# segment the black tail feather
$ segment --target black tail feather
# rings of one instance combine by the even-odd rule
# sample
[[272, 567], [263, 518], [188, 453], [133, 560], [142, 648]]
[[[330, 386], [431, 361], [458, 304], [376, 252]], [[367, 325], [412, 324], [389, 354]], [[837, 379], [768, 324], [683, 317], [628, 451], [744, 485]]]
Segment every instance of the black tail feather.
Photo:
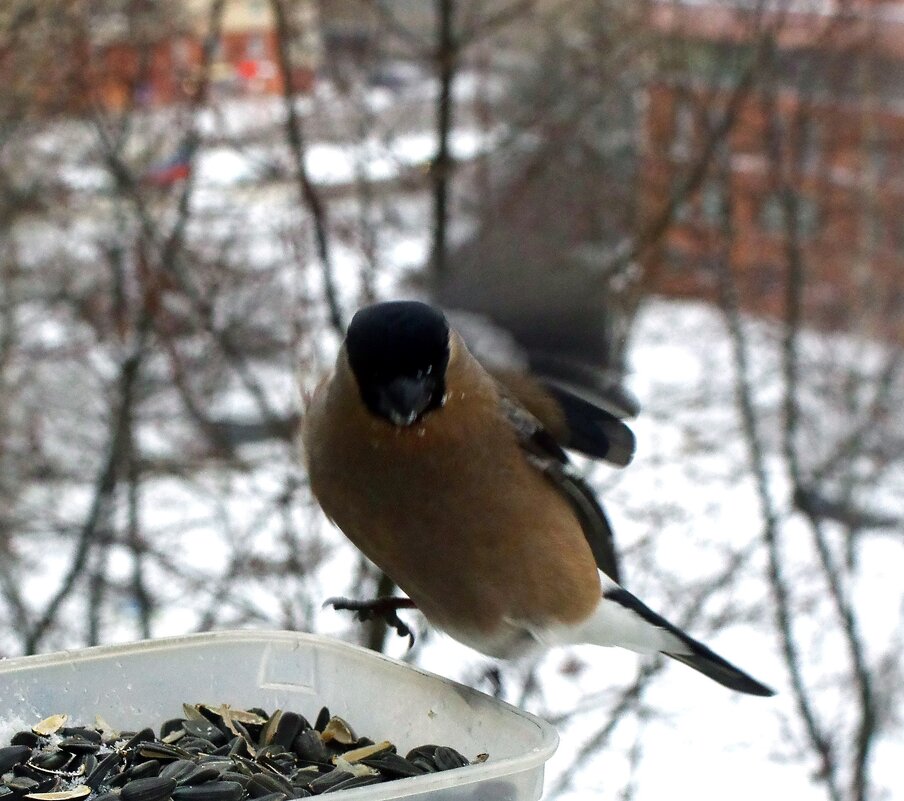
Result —
[[545, 387], [557, 401], [566, 417], [569, 433], [568, 441], [563, 444], [567, 447], [581, 452], [595, 458], [603, 459], [617, 466], [624, 467], [632, 460], [635, 450], [635, 436], [629, 427], [616, 416], [553, 383], [544, 382]]
[[775, 695], [775, 691], [755, 679], [713, 652], [705, 646], [699, 643], [695, 643], [697, 652], [689, 655], [668, 653], [666, 655], [683, 663], [722, 685], [736, 691], [748, 694], [767, 697]]
[[691, 637], [645, 605], [645, 604], [623, 588], [616, 588], [603, 593], [605, 598], [616, 602], [635, 613], [648, 622], [672, 634], [688, 649], [690, 653], [663, 652], [668, 656], [687, 665], [720, 684], [731, 689], [744, 693], [759, 696], [775, 696], [775, 691], [755, 679], [715, 653], [709, 648]]

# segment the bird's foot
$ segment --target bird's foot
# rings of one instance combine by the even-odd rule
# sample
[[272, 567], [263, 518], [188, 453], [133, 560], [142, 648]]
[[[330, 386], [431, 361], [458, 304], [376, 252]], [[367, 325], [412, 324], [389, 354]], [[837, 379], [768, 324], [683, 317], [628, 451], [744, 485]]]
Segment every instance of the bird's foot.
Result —
[[414, 635], [409, 626], [399, 618], [397, 613], [399, 609], [416, 609], [415, 603], [408, 598], [391, 596], [384, 596], [368, 600], [356, 600], [338, 597], [329, 598], [324, 602], [323, 607], [330, 606], [338, 611], [353, 611], [357, 619], [364, 622], [379, 618], [394, 629], [400, 637], [409, 637], [409, 648], [413, 647], [415, 640]]

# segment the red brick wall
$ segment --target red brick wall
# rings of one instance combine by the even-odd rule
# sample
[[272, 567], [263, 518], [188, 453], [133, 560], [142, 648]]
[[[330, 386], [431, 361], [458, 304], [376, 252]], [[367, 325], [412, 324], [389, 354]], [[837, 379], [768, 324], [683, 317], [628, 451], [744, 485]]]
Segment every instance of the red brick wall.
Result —
[[[785, 89], [774, 108], [761, 93], [753, 93], [741, 107], [728, 138], [727, 193], [731, 209], [729, 233], [710, 202], [727, 183], [710, 174], [677, 213], [664, 235], [646, 253], [643, 266], [647, 291], [671, 296], [712, 300], [716, 299], [715, 265], [728, 263], [737, 284], [744, 309], [753, 313], [782, 316], [790, 255], [780, 202], [773, 197], [781, 182], [777, 180], [769, 129], [778, 124], [782, 168], [812, 230], [799, 236], [806, 281], [805, 308], [810, 323], [827, 327], [845, 327], [869, 315], [878, 315], [875, 329], [886, 336], [904, 340], [904, 108], [901, 104], [864, 102], [860, 97], [834, 98], [824, 93], [818, 101], [803, 101], [790, 89]], [[667, 203], [671, 191], [700, 158], [706, 122], [728, 97], [698, 83], [691, 88], [686, 84], [649, 86], [639, 190], [645, 221], [655, 219]], [[815, 129], [817, 146], [804, 146], [804, 131]], [[870, 142], [880, 141], [879, 153], [871, 152]], [[708, 35], [713, 35], [712, 19], [706, 22]]]

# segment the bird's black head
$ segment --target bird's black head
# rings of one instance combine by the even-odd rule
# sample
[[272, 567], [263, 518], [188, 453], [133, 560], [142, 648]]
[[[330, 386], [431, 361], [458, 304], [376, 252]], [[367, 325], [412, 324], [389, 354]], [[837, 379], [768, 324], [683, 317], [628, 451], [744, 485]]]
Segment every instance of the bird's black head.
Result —
[[445, 394], [445, 377], [449, 356], [449, 327], [442, 313], [426, 304], [410, 301], [394, 301], [371, 305], [360, 310], [354, 316], [347, 331], [346, 346], [349, 362], [356, 379], [363, 402], [371, 412], [399, 426], [411, 425], [427, 412], [442, 406]]

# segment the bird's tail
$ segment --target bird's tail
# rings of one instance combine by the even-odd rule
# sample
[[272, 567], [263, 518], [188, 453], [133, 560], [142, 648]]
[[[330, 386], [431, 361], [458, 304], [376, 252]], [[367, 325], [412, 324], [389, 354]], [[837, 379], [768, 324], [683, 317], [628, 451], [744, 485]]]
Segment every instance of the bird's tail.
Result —
[[772, 689], [761, 683], [682, 631], [652, 610], [630, 593], [613, 583], [604, 593], [596, 613], [583, 627], [582, 641], [603, 645], [616, 645], [643, 653], [660, 652], [689, 666], [728, 688], [751, 695], [770, 696], [775, 694]]

